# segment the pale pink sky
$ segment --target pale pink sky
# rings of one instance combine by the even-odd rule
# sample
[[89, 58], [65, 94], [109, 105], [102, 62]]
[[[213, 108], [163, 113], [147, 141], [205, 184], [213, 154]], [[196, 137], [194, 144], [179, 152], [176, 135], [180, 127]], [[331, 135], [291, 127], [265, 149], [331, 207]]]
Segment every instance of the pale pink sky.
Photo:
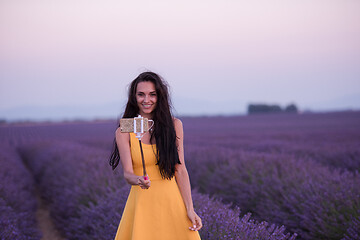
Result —
[[[179, 113], [219, 113], [244, 112], [248, 102], [278, 103], [283, 106], [293, 101], [303, 109], [327, 110], [346, 108], [360, 109], [360, 0], [327, 0], [277, 1], [273, 0], [251, 1], [203, 1], [104, 1], [52, 0], [48, 1], [28, 0], [1, 0], [0, 8], [0, 118], [4, 118], [2, 110], [23, 106], [47, 106], [105, 104], [124, 101], [126, 85], [142, 71], [148, 69], [161, 73], [171, 85], [174, 101]], [[236, 107], [219, 109], [209, 103], [235, 103]], [[196, 101], [198, 105], [181, 105], [187, 101]]]

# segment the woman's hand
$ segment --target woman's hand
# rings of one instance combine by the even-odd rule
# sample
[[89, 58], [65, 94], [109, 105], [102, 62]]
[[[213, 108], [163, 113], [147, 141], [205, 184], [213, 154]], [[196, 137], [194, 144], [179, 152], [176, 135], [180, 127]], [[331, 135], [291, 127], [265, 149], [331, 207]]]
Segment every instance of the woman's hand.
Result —
[[190, 230], [197, 231], [201, 229], [203, 225], [202, 224], [201, 218], [196, 214], [194, 210], [189, 210], [187, 211], [188, 217], [192, 223], [193, 225], [190, 227], [189, 228]]
[[147, 174], [146, 178], [147, 176], [147, 180], [146, 181], [144, 176], [140, 176], [138, 179], [138, 185], [143, 189], [148, 189], [150, 186], [151, 182]]

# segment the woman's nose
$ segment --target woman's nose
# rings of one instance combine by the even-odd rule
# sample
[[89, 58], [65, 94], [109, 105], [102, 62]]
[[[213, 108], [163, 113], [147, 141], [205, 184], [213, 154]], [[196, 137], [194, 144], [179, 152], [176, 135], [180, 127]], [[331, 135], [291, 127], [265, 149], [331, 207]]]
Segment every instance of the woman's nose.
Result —
[[148, 102], [149, 98], [149, 96], [147, 95], [145, 95], [144, 102]]

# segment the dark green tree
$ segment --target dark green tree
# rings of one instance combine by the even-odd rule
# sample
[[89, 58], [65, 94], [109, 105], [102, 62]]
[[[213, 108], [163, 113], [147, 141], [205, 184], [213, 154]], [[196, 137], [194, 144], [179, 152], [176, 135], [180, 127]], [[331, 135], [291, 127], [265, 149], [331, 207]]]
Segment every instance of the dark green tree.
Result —
[[293, 113], [297, 113], [298, 111], [298, 109], [296, 105], [294, 104], [289, 104], [289, 105], [285, 107], [285, 112]]

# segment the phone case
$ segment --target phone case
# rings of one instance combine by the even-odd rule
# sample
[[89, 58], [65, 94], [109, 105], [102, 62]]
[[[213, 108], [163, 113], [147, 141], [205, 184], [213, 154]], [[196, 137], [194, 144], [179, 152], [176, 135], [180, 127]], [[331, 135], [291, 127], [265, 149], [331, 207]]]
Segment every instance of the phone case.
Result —
[[[134, 118], [124, 118], [120, 119], [120, 128], [121, 132], [141, 132], [141, 118], [136, 119], [136, 131], [134, 131]], [[143, 132], [145, 132], [149, 130], [148, 118], [143, 118], [143, 124], [144, 124], [143, 128]]]

